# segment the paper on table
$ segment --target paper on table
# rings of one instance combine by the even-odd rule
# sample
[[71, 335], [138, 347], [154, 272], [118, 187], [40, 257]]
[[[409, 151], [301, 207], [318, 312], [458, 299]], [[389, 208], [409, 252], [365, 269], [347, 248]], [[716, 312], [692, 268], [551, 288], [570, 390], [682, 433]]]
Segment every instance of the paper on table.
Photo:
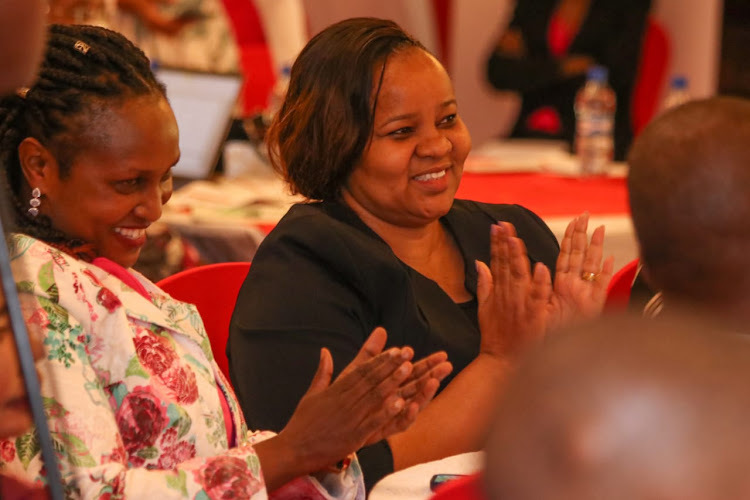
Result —
[[[550, 173], [567, 176], [576, 176], [580, 175], [578, 158], [569, 153], [567, 143], [562, 141], [527, 139], [507, 139], [490, 141], [483, 144], [470, 153], [465, 163], [464, 170], [471, 173]], [[622, 167], [614, 162], [605, 175], [620, 176], [624, 175]]]
[[301, 201], [302, 197], [289, 194], [287, 184], [277, 177], [260, 177], [258, 178], [220, 179], [216, 181], [195, 181], [176, 191], [165, 209], [164, 216], [167, 222], [187, 222], [219, 224], [235, 224], [239, 221], [253, 222], [262, 221], [278, 221], [293, 203]]
[[394, 473], [385, 477], [374, 486], [368, 498], [372, 500], [427, 500], [433, 495], [430, 489], [430, 478], [435, 474], [451, 473], [456, 474], [473, 474], [482, 468], [484, 460], [484, 452], [478, 451], [451, 456], [442, 459], [413, 466]]
[[466, 161], [465, 170], [469, 172], [485, 173], [506, 172], [538, 172], [543, 165], [566, 160], [570, 155], [566, 150], [566, 143], [559, 141], [551, 141], [527, 139], [509, 139], [488, 141], [472, 151]]

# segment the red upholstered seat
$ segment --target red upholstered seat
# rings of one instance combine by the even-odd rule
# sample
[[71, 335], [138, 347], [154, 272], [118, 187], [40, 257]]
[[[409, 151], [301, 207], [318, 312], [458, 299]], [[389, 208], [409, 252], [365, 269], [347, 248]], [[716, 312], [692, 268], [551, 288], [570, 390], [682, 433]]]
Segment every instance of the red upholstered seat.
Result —
[[626, 264], [619, 270], [615, 273], [608, 287], [607, 296], [605, 304], [605, 310], [611, 311], [622, 310], [626, 308], [630, 297], [631, 289], [632, 285], [637, 273], [639, 263], [639, 259], [636, 259]]
[[174, 298], [181, 301], [194, 304], [201, 315], [217, 364], [229, 381], [228, 361], [226, 355], [226, 348], [230, 321], [239, 291], [245, 279], [250, 268], [250, 262], [233, 262], [206, 265], [183, 271], [159, 281], [157, 285]]

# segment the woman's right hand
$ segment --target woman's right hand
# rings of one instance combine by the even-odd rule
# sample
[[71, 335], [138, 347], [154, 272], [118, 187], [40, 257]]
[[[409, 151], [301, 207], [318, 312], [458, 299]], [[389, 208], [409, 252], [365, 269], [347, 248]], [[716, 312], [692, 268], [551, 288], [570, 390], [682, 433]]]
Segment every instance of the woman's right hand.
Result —
[[308, 390], [299, 403], [289, 422], [277, 436], [254, 445], [260, 458], [268, 490], [272, 491], [292, 479], [324, 469], [336, 463], [363, 446], [405, 429], [413, 422], [419, 410], [434, 396], [440, 381], [452, 370], [444, 353], [436, 353], [415, 364], [410, 363], [414, 353], [411, 348], [392, 348], [382, 353], [386, 340], [384, 328], [375, 328], [356, 357], [332, 384], [333, 363], [329, 351], [322, 348], [319, 367]]
[[548, 268], [541, 263], [537, 263], [532, 274], [525, 246], [521, 239], [517, 237], [512, 224], [499, 222], [491, 227], [491, 247], [490, 268], [480, 260], [476, 262], [478, 274], [477, 296], [478, 300], [478, 317], [481, 335], [480, 352], [507, 361], [513, 361], [526, 346], [542, 338], [546, 331], [546, 308], [552, 292], [551, 278]]

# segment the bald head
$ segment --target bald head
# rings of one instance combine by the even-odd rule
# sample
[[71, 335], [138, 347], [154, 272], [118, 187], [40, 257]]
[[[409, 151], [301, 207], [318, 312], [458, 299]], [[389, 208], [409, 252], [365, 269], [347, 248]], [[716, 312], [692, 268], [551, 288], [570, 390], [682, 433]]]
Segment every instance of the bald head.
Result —
[[750, 248], [750, 101], [736, 98], [714, 98], [688, 103], [661, 115], [644, 130], [634, 143], [628, 158], [630, 169], [628, 184], [634, 226], [641, 248], [641, 255], [652, 285], [669, 296], [711, 306], [740, 300], [744, 303], [750, 300], [750, 267], [748, 263]]
[[695, 320], [678, 320], [673, 317], [647, 321], [630, 318], [609, 319], [553, 337], [531, 356], [510, 381], [499, 408], [498, 416], [487, 446], [486, 480], [492, 499], [519, 500], [552, 498], [577, 500], [600, 499], [702, 499], [750, 498], [750, 477], [746, 473], [750, 452], [750, 342], [746, 336], [733, 334]]

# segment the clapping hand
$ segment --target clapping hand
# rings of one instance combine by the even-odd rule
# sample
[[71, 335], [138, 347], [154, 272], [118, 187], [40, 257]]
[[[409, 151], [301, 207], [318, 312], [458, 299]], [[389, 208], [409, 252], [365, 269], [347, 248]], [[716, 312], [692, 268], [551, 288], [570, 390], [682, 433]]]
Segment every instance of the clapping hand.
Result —
[[588, 213], [585, 213], [571, 221], [567, 227], [561, 243], [561, 248], [556, 267], [554, 290], [550, 298], [548, 329], [554, 329], [578, 320], [585, 320], [594, 318], [602, 312], [606, 298], [607, 288], [612, 277], [614, 257], [610, 256], [602, 263], [604, 235], [604, 226], [600, 226], [595, 229], [587, 246]]
[[477, 297], [478, 301], [478, 317], [481, 335], [480, 351], [501, 358], [514, 358], [526, 345], [543, 337], [546, 330], [546, 309], [550, 299], [552, 288], [548, 269], [539, 262], [531, 273], [524, 243], [521, 239], [516, 237], [515, 230], [510, 223], [499, 222], [491, 227], [491, 253], [490, 268], [480, 260], [476, 262], [478, 277]]
[[513, 224], [501, 222], [491, 228], [491, 256], [490, 269], [483, 262], [477, 262], [479, 281], [478, 285], [479, 319], [482, 341], [480, 351], [511, 359], [528, 344], [541, 339], [547, 332], [580, 319], [590, 319], [601, 313], [606, 297], [606, 290], [613, 273], [613, 257], [608, 257], [602, 265], [604, 226], [595, 229], [589, 244], [587, 239], [588, 214], [584, 214], [571, 221], [566, 230], [558, 257], [554, 286], [548, 268], [541, 263], [537, 263], [532, 272], [523, 241], [517, 237]]
[[449, 374], [452, 368], [444, 352], [433, 354], [415, 363], [410, 362], [414, 354], [411, 348], [391, 348], [382, 353], [386, 340], [386, 331], [376, 327], [355, 358], [331, 384], [333, 365], [329, 350], [322, 349], [318, 369], [308, 390], [302, 398], [290, 420], [279, 435], [256, 445], [270, 490], [296, 477], [325, 469], [365, 445], [374, 443], [394, 433], [405, 430], [414, 420], [419, 412], [434, 396], [441, 380]]
[[[441, 351], [432, 354], [412, 364], [412, 369], [410, 374], [398, 388], [396, 393], [399, 399], [403, 400], [403, 406], [401, 410], [395, 417], [390, 419], [369, 436], [364, 445], [372, 444], [383, 439], [392, 434], [403, 431], [413, 423], [417, 415], [434, 396], [441, 382], [452, 370], [452, 366], [447, 360], [447, 354]], [[386, 337], [384, 328], [376, 328], [353, 361], [344, 369], [337, 380], [341, 379], [376, 357], [385, 345]], [[411, 347], [403, 347], [402, 356], [409, 359], [414, 356]], [[396, 399], [395, 404], [400, 407], [400, 402]]]

